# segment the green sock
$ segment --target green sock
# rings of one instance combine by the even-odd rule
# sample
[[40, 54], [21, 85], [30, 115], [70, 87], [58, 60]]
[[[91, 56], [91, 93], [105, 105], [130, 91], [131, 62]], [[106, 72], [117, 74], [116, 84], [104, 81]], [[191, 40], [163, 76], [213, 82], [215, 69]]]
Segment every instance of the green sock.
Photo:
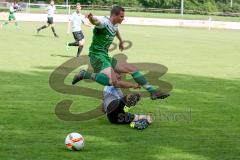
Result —
[[83, 77], [85, 79], [91, 79], [91, 75], [94, 74], [86, 71]]
[[107, 86], [111, 84], [109, 84], [109, 80], [108, 76], [102, 73], [91, 73], [86, 71], [83, 78], [86, 79], [91, 79], [95, 81], [104, 86]]
[[97, 73], [96, 76], [95, 81], [104, 86], [109, 86], [110, 85], [108, 76], [102, 73]]
[[148, 84], [148, 83], [144, 76], [143, 77], [143, 73], [142, 75], [139, 71], [137, 71], [131, 74], [136, 83], [138, 83], [140, 85], [150, 93], [152, 93], [156, 91], [156, 90], [152, 85]]

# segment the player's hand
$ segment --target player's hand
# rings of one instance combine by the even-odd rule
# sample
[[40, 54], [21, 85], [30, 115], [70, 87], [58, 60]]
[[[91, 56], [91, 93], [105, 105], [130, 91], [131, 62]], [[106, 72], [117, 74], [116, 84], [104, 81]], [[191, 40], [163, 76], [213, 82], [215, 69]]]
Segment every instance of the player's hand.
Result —
[[92, 13], [89, 13], [85, 14], [85, 17], [89, 19], [90, 19], [94, 16], [93, 15]]
[[141, 89], [141, 85], [137, 84], [132, 88], [135, 89]]
[[119, 43], [119, 50], [122, 52], [124, 48], [124, 42], [122, 41], [120, 42]]
[[68, 31], [67, 34], [67, 36], [71, 33]]

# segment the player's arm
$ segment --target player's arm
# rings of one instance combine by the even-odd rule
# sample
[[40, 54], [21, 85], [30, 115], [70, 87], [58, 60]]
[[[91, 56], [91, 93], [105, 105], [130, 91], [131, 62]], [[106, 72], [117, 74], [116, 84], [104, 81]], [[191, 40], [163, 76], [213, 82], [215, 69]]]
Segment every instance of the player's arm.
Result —
[[17, 12], [17, 8], [14, 8], [13, 6], [13, 12]]
[[123, 44], [123, 40], [122, 39], [119, 31], [116, 32], [116, 37], [118, 38], [119, 42], [119, 49], [121, 52], [124, 48]]
[[88, 22], [84, 21], [84, 23], [83, 24], [88, 27], [93, 28], [95, 27]]
[[83, 18], [82, 21], [83, 24], [88, 27], [93, 28], [95, 27], [92, 25], [91, 24], [86, 18]]
[[100, 26], [101, 24], [100, 20], [95, 17], [93, 17], [92, 13], [88, 13], [84, 16], [89, 19], [90, 23], [97, 26]]
[[133, 83], [125, 81], [118, 81], [118, 83], [114, 85], [115, 87], [120, 88], [124, 88], [129, 89], [127, 88], [139, 89], [142, 87], [138, 84]]

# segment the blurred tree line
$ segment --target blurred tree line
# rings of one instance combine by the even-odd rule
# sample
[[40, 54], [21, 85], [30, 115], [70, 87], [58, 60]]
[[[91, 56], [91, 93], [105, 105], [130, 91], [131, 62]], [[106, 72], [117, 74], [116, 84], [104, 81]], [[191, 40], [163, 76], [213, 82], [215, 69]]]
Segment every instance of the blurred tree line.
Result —
[[[114, 4], [123, 5], [121, 6], [130, 7], [136, 7], [151, 8], [172, 9], [178, 9], [180, 8], [181, 0], [69, 0], [69, 4], [74, 4], [78, 2], [82, 4], [91, 5], [101, 5], [110, 6]], [[232, 7], [230, 6], [231, 2], [231, 0], [184, 0], [184, 6], [185, 10], [193, 10], [211, 12], [240, 12], [240, 0], [232, 0]], [[56, 0], [54, 1], [58, 4], [62, 4], [66, 3], [66, 0]], [[43, 1], [47, 2], [50, 0], [40, 0]], [[38, 0], [33, 0], [33, 2], [35, 1], [36, 2]]]

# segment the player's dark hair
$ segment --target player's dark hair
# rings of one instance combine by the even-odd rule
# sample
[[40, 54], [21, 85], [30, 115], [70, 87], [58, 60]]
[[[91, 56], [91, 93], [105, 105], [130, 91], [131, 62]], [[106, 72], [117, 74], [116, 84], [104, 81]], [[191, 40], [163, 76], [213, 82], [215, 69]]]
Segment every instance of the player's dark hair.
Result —
[[124, 13], [125, 9], [123, 7], [115, 5], [114, 7], [113, 5], [111, 12], [111, 16], [114, 15], [118, 16], [122, 10]]

